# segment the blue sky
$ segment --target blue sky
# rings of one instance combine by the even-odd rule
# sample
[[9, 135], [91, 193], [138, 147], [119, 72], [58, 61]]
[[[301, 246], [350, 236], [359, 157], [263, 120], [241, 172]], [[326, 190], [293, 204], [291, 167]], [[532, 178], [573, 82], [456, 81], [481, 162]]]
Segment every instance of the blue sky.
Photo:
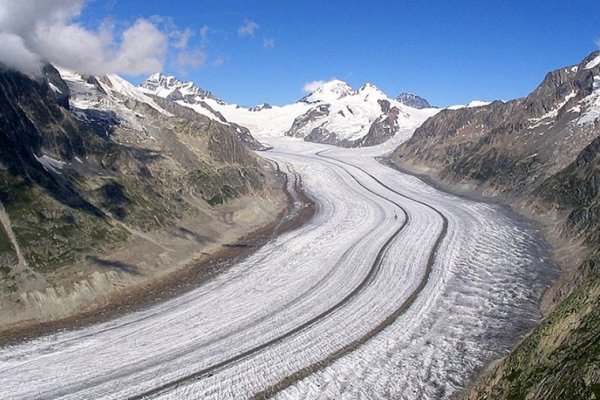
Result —
[[[367, 81], [374, 83], [391, 96], [407, 91], [421, 95], [437, 106], [463, 104], [473, 99], [509, 99], [526, 95], [540, 82], [548, 71], [578, 62], [597, 48], [600, 37], [600, 1], [397, 1], [218, 1], [188, 0], [170, 1], [148, 0], [110, 1], [89, 0], [78, 22], [94, 30], [102, 21], [111, 20], [118, 26], [128, 26], [139, 18], [163, 17], [154, 20], [180, 32], [194, 32], [187, 43], [196, 62], [188, 59], [184, 68], [170, 52], [163, 72], [191, 80], [229, 102], [252, 105], [262, 102], [281, 104], [292, 102], [303, 96], [303, 84], [314, 80], [342, 79], [356, 87]], [[136, 84], [144, 77], [127, 76]]]

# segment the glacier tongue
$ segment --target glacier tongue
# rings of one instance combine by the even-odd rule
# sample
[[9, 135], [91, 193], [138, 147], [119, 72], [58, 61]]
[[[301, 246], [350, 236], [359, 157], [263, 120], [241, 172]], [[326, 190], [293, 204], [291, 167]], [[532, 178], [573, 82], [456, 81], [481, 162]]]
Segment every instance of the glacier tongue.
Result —
[[[273, 387], [295, 373], [317, 364], [309, 375], [280, 392], [276, 398], [384, 399], [388, 398], [431, 399], [449, 398], [468, 382], [473, 371], [509, 350], [514, 340], [538, 319], [537, 300], [553, 273], [533, 227], [513, 220], [496, 206], [464, 200], [435, 190], [413, 177], [399, 173], [376, 162], [372, 157], [386, 148], [342, 149], [285, 138], [273, 138], [274, 151], [265, 154], [288, 174], [290, 185], [301, 176], [304, 187], [318, 203], [316, 216], [300, 228], [272, 240], [254, 254], [186, 294], [113, 320], [0, 349], [0, 375], [4, 399], [65, 398], [119, 399], [124, 398], [205, 399], [246, 398]], [[384, 322], [383, 329], [372, 337], [368, 336]], [[339, 352], [358, 340], [362, 344]]]

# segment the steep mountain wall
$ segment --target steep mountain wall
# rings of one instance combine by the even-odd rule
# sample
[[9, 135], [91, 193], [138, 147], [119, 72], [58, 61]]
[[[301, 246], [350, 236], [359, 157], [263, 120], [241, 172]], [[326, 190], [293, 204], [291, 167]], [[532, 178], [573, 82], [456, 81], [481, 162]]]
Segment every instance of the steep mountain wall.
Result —
[[522, 399], [597, 398], [600, 394], [600, 316], [599, 279], [598, 268], [600, 249], [599, 191], [600, 187], [600, 64], [600, 53], [594, 52], [578, 65], [550, 72], [537, 89], [525, 98], [504, 103], [496, 102], [480, 107], [444, 110], [424, 123], [409, 141], [399, 147], [390, 158], [401, 168], [427, 177], [460, 192], [502, 202], [524, 215], [537, 221], [556, 250], [556, 257], [564, 268], [565, 274], [546, 295], [541, 307], [550, 314], [509, 356], [485, 374], [467, 396], [471, 399]]
[[235, 127], [225, 125], [172, 103], [168, 111], [133, 91], [115, 77], [82, 77], [71, 73], [64, 80], [54, 67], [46, 66], [46, 77], [36, 79], [2, 68], [0, 72], [0, 258], [0, 322], [5, 328], [25, 320], [50, 320], [92, 307], [115, 291], [169, 273], [203, 254], [213, 253], [225, 244], [274, 220], [286, 206], [281, 183], [269, 164], [247, 149], [240, 141]]

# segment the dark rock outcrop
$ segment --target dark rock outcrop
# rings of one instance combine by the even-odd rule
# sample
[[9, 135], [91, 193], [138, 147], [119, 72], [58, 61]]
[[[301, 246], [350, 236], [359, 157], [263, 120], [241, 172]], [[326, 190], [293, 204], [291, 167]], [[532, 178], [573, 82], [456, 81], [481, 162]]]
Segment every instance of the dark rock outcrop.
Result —
[[367, 134], [362, 138], [352, 143], [352, 147], [362, 147], [378, 145], [385, 142], [392, 137], [398, 132], [398, 117], [401, 111], [396, 107], [392, 107], [389, 101], [383, 100], [379, 100], [379, 103], [382, 109], [382, 115], [376, 120], [372, 124]]
[[265, 103], [252, 107], [249, 108], [249, 111], [256, 112], [258, 112], [267, 109], [272, 109], [272, 107], [271, 105], [267, 103]]
[[[299, 131], [309, 124], [313, 123], [321, 118], [329, 115], [331, 106], [328, 104], [321, 104], [316, 107], [312, 108], [304, 114], [296, 118], [295, 119], [290, 129], [286, 132], [286, 136], [301, 137], [304, 135]], [[316, 136], [319, 133], [315, 133]]]
[[[120, 114], [114, 111], [91, 108], [84, 113], [80, 110], [71, 111], [69, 87], [54, 68], [46, 66], [45, 77], [35, 80], [17, 72], [0, 67], [0, 199], [12, 224], [12, 228], [29, 267], [39, 273], [50, 272], [77, 259], [88, 250], [103, 248], [128, 236], [126, 226], [143, 232], [164, 227], [187, 213], [205, 213], [213, 206], [264, 187], [265, 171], [237, 137], [245, 133], [242, 128], [217, 122], [171, 102], [172, 116], [167, 116], [147, 104], [129, 97], [109, 98], [105, 91], [94, 87], [106, 85], [95, 78], [87, 80], [101, 104], [112, 102], [130, 111], [138, 120], [139, 132], [122, 123]], [[188, 194], [204, 200], [206, 204], [190, 203]], [[5, 234], [0, 234], [0, 245], [6, 241]]]
[[402, 93], [395, 99], [405, 105], [417, 109], [430, 108], [432, 107], [427, 100], [421, 97], [411, 93]]

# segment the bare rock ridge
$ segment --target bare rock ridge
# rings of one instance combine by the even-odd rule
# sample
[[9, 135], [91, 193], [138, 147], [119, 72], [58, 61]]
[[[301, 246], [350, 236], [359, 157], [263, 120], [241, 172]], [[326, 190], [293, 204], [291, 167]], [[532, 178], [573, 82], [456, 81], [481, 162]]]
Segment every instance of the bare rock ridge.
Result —
[[148, 278], [165, 274], [188, 261], [186, 257], [199, 257], [198, 251], [213, 251], [224, 240], [235, 240], [236, 236], [266, 224], [284, 208], [281, 186], [270, 167], [243, 144], [237, 126], [218, 122], [172, 102], [147, 96], [127, 82], [114, 75], [99, 77], [83, 76], [46, 65], [44, 77], [35, 79], [0, 66], [0, 295], [1, 323], [5, 328], [24, 320], [39, 321], [59, 318], [94, 305], [97, 300], [124, 286], [140, 283]]
[[547, 236], [555, 246], [557, 258], [565, 268], [565, 274], [546, 295], [542, 305], [549, 315], [512, 353], [478, 382], [467, 396], [471, 399], [506, 398], [582, 399], [600, 397], [600, 341], [598, 337], [600, 328], [600, 178], [600, 52], [594, 52], [578, 64], [548, 73], [540, 85], [527, 97], [505, 102], [495, 102], [477, 107], [444, 110], [425, 122], [408, 141], [396, 149], [390, 159], [402, 168], [431, 178], [467, 193], [501, 201], [512, 206], [515, 210], [540, 222]]
[[399, 102], [407, 106], [418, 109], [428, 108], [432, 108], [429, 102], [425, 99], [417, 95], [410, 93], [402, 93], [395, 99]]
[[[141, 84], [140, 88], [148, 95], [166, 99], [179, 104], [192, 107], [196, 111], [220, 122], [232, 126], [241, 142], [249, 148], [253, 150], [265, 150], [269, 147], [263, 145], [256, 140], [247, 128], [227, 121], [218, 110], [218, 106], [222, 106], [226, 103], [215, 96], [211, 92], [202, 89], [192, 82], [183, 82], [173, 76], [166, 76], [161, 73], [157, 73], [152, 75]], [[209, 105], [209, 101], [213, 101], [213, 106]]]

